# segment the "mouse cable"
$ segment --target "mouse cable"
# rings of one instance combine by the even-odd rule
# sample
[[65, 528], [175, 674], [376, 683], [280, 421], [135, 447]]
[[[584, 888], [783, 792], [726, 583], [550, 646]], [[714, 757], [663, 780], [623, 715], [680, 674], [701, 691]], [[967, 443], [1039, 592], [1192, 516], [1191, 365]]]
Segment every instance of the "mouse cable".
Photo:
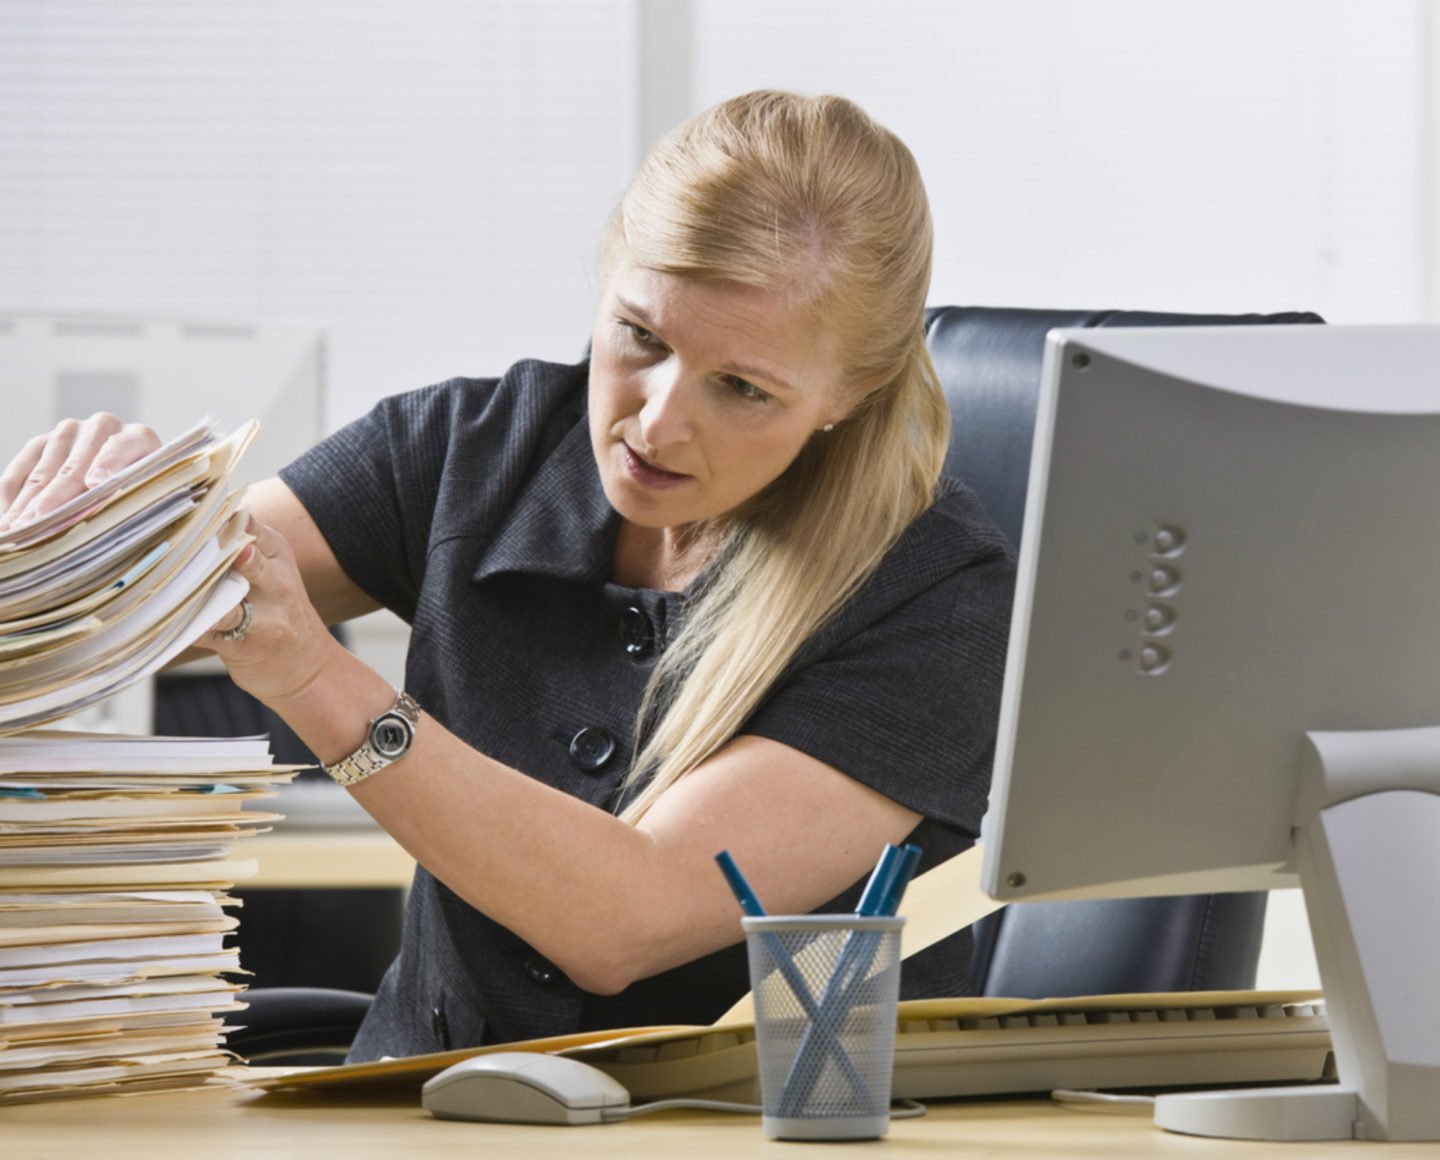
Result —
[[[717, 1111], [757, 1115], [764, 1111], [760, 1105], [698, 1099], [668, 1099], [626, 1108], [602, 1109], [601, 1118], [603, 1122], [614, 1122], [658, 1111], [680, 1109]], [[915, 1100], [902, 1099], [895, 1101], [897, 1107], [891, 1110], [891, 1120], [917, 1118], [926, 1115], [928, 1108]]]

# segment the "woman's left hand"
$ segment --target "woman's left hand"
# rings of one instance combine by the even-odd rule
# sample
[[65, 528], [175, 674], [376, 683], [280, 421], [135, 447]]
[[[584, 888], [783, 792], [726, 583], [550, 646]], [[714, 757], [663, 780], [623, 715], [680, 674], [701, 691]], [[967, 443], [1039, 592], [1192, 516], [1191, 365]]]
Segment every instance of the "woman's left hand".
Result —
[[[223, 618], [195, 645], [218, 653], [236, 684], [267, 705], [286, 700], [306, 690], [323, 672], [340, 646], [330, 634], [308, 596], [290, 545], [279, 532], [249, 516], [246, 529], [256, 538], [238, 555], [232, 569], [246, 579], [251, 587], [243, 603]], [[248, 601], [249, 623], [237, 640], [229, 636], [243, 625]]]

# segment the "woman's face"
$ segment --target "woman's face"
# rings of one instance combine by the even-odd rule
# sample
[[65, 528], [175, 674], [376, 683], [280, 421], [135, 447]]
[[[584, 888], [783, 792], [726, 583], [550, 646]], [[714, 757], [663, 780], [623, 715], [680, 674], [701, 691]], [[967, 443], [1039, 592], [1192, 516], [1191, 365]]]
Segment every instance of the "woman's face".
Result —
[[604, 288], [593, 335], [589, 387], [589, 417], [592, 446], [608, 500], [625, 519], [647, 528], [677, 527], [731, 512], [782, 474], [816, 430], [843, 417], [835, 393], [839, 366], [829, 344], [800, 309], [780, 294], [729, 283], [689, 279], [636, 266], [621, 258]]

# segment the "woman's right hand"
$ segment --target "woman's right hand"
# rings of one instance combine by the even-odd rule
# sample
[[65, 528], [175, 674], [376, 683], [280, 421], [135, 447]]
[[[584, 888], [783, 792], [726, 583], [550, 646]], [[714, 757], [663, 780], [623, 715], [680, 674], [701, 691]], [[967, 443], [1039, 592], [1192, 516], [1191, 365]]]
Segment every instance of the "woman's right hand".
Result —
[[109, 413], [97, 413], [85, 420], [63, 419], [51, 432], [31, 438], [0, 475], [0, 533], [32, 522], [161, 446], [161, 441], [154, 430], [138, 423], [125, 424]]

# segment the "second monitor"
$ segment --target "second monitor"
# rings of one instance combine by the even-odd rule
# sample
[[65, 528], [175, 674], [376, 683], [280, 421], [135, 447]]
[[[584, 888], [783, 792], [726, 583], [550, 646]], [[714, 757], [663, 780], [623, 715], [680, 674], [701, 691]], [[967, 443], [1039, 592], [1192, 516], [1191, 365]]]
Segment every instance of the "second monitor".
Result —
[[1432, 988], [1440, 961], [1440, 525], [1440, 327], [1271, 326], [1056, 332], [1050, 337], [1036, 433], [986, 849], [985, 889], [1004, 901], [1246, 890], [1304, 884], [1344, 1089], [1297, 1105], [1292, 1094], [1218, 1104], [1164, 1102], [1156, 1118], [1183, 1131], [1279, 1137], [1440, 1138], [1440, 1009]]

